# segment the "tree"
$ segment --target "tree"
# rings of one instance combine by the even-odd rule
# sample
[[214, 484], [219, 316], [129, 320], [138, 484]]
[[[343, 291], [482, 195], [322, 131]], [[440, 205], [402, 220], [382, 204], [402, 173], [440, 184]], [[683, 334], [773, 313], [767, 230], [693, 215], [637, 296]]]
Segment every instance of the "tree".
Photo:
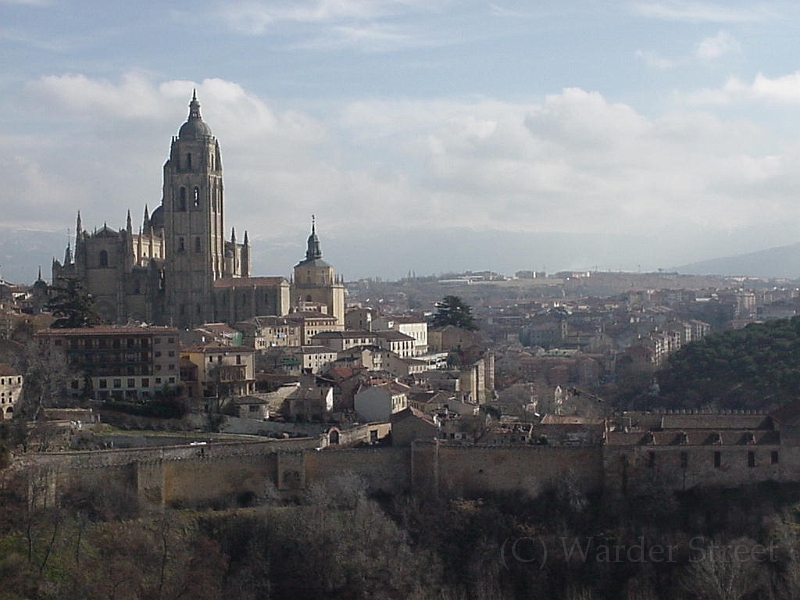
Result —
[[53, 285], [50, 289], [50, 298], [45, 307], [57, 318], [50, 327], [57, 328], [74, 328], [89, 327], [102, 323], [102, 320], [94, 309], [94, 302], [90, 294], [84, 293], [80, 279], [70, 277], [61, 279], [61, 285]]
[[25, 373], [24, 381], [18, 405], [15, 411], [15, 417], [37, 420], [43, 408], [63, 405], [67, 398], [67, 386], [77, 375], [70, 366], [65, 355], [47, 345], [41, 346], [33, 340], [26, 347], [22, 366]]
[[474, 322], [470, 306], [462, 301], [459, 296], [448, 295], [436, 304], [437, 311], [432, 322], [432, 327], [443, 327], [449, 325], [472, 331], [479, 329]]

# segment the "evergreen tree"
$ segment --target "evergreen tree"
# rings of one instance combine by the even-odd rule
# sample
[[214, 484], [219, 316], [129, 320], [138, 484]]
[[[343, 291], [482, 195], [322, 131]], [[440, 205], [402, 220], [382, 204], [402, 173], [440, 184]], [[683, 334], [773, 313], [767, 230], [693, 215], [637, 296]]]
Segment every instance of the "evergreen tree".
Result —
[[436, 304], [437, 312], [432, 322], [432, 327], [441, 327], [451, 325], [464, 329], [472, 331], [479, 329], [474, 322], [470, 306], [462, 301], [460, 297], [452, 295], [448, 295]]
[[50, 298], [45, 307], [57, 318], [50, 327], [57, 328], [76, 328], [91, 327], [103, 322], [94, 309], [94, 302], [90, 294], [86, 294], [79, 279], [69, 277], [61, 279], [60, 285], [54, 285], [50, 287]]

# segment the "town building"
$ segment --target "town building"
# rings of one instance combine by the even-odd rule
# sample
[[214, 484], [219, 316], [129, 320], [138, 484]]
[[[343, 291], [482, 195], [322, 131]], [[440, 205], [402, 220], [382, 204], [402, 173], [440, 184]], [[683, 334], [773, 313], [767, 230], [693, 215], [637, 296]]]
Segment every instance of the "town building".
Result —
[[399, 383], [391, 382], [385, 384], [366, 387], [354, 395], [354, 408], [359, 418], [366, 422], [388, 421], [391, 415], [407, 408], [409, 404], [408, 397], [409, 387]]
[[16, 407], [20, 397], [24, 378], [22, 373], [8, 364], [0, 363], [0, 420], [12, 418]]
[[141, 327], [125, 326], [100, 326], [91, 328], [61, 329], [46, 329], [35, 333], [35, 340], [40, 344], [43, 356], [63, 355], [72, 376], [68, 384], [70, 395], [75, 398], [86, 397], [100, 400], [109, 399], [145, 399], [154, 397], [158, 392], [177, 389], [180, 382], [178, 329], [168, 327], [146, 326]]
[[255, 371], [254, 350], [243, 346], [234, 347], [212, 343], [188, 348], [181, 351], [181, 355], [198, 368], [196, 378], [192, 381], [184, 381], [189, 397], [195, 398], [229, 396], [233, 397], [252, 394], [255, 390]]

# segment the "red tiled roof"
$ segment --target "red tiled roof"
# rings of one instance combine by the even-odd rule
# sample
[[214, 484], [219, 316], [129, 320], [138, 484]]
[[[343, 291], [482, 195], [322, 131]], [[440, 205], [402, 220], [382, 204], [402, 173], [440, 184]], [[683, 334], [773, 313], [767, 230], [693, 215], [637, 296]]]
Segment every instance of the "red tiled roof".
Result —
[[178, 329], [173, 327], [161, 326], [113, 326], [106, 325], [84, 328], [50, 328], [41, 330], [34, 335], [39, 336], [83, 336], [106, 335], [142, 335], [165, 334], [178, 334]]
[[227, 278], [215, 280], [213, 284], [215, 288], [257, 287], [274, 287], [288, 282], [284, 277], [248, 277], [246, 278]]

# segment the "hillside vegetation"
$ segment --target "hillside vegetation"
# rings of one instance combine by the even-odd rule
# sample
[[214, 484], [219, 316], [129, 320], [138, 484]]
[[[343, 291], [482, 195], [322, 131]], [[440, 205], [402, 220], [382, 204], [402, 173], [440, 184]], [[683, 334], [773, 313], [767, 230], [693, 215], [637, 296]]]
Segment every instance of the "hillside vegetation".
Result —
[[657, 374], [662, 404], [670, 408], [764, 409], [800, 398], [800, 317], [749, 325], [745, 328], [711, 335], [702, 340], [688, 344], [669, 358], [666, 367]]

